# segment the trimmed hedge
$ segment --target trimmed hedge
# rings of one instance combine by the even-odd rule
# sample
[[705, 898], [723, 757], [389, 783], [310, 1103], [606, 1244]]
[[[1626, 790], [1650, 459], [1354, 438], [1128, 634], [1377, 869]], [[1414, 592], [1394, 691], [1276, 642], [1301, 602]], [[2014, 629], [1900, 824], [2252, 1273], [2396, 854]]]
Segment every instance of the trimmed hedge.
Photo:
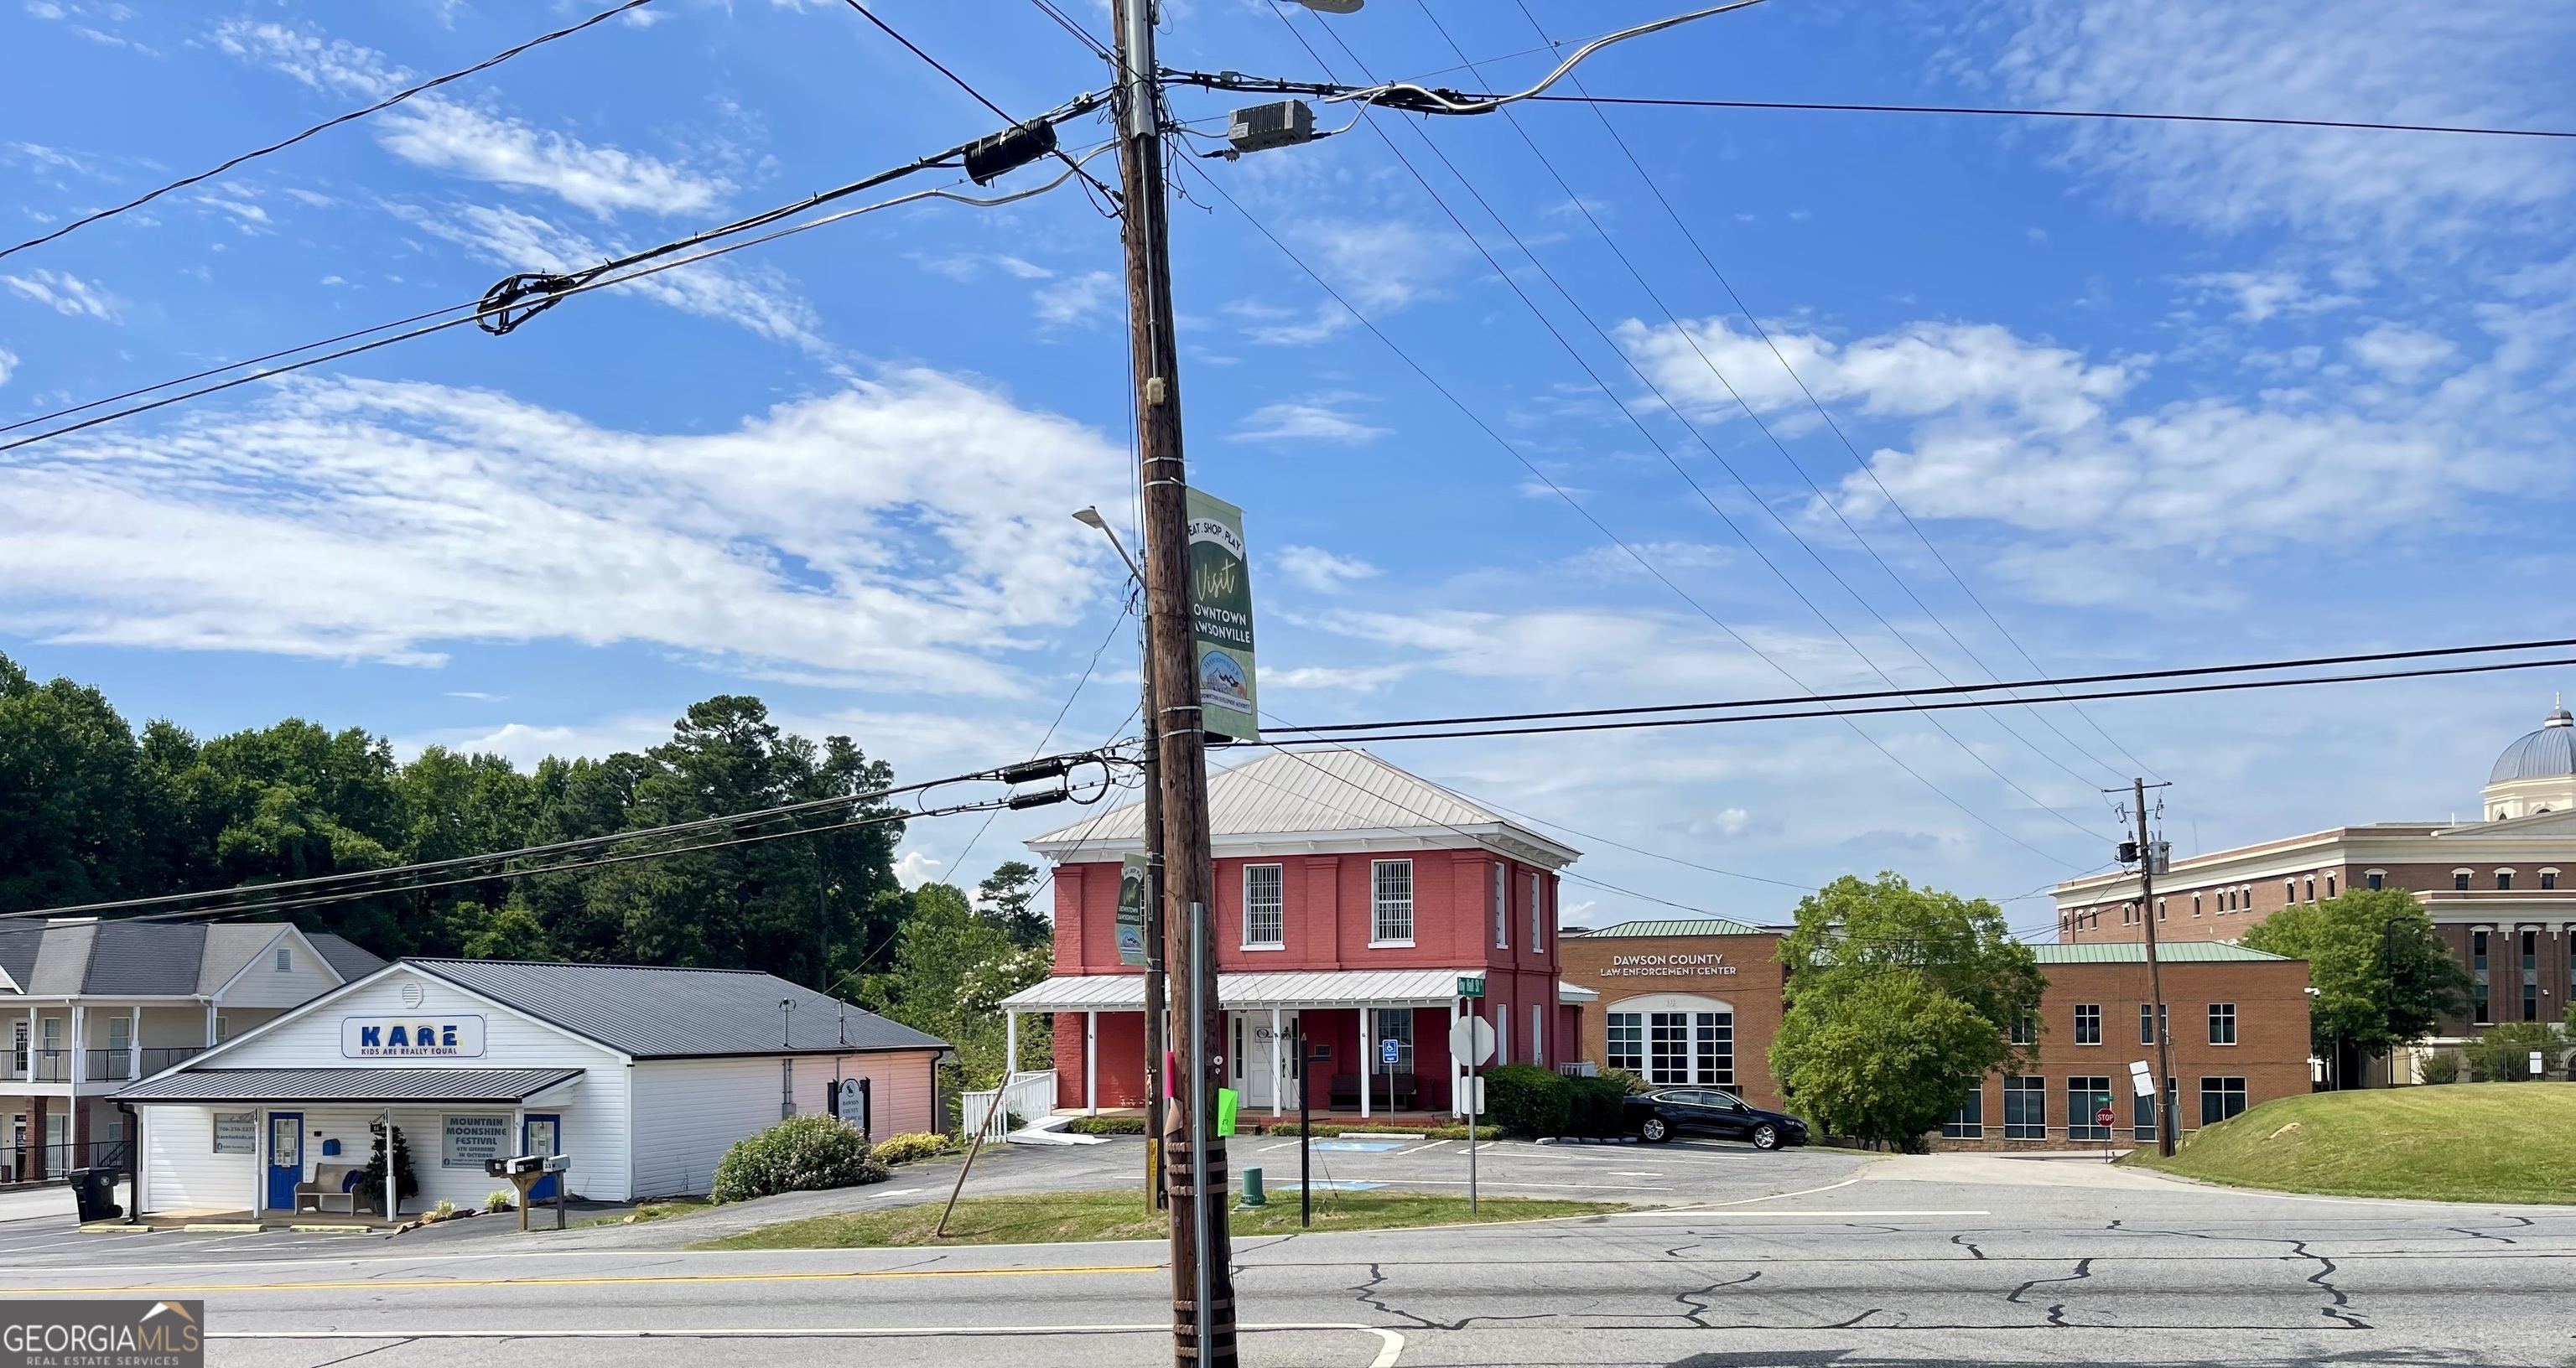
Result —
[[1611, 1077], [1577, 1078], [1564, 1078], [1569, 1109], [1564, 1135], [1590, 1139], [1613, 1139], [1625, 1134], [1625, 1101], [1628, 1091], [1621, 1079]]
[[1486, 1116], [1510, 1135], [1525, 1137], [1566, 1135], [1569, 1106], [1565, 1077], [1552, 1070], [1535, 1064], [1513, 1064], [1494, 1069], [1485, 1074]]
[[867, 1139], [860, 1131], [829, 1115], [803, 1115], [787, 1118], [734, 1144], [718, 1164], [709, 1196], [716, 1203], [735, 1202], [792, 1191], [827, 1190], [883, 1181], [889, 1176], [885, 1165], [872, 1157]]
[[900, 1165], [938, 1156], [955, 1148], [954, 1138], [935, 1132], [900, 1133], [874, 1146], [871, 1158], [886, 1166]]
[[1109, 1136], [1144, 1136], [1147, 1132], [1145, 1118], [1129, 1116], [1100, 1116], [1076, 1118], [1065, 1125], [1064, 1130], [1074, 1134]]

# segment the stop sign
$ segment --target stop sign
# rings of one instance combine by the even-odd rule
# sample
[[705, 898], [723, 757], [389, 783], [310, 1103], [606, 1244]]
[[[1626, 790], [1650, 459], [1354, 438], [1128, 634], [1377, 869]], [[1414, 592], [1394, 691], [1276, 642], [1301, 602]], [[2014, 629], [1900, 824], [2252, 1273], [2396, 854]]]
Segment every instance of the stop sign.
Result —
[[2098, 1109], [2094, 1115], [2095, 1125], [2102, 1127], [2108, 1127], [2114, 1125], [2116, 1118], [2116, 1113], [2111, 1107], [2105, 1106]]

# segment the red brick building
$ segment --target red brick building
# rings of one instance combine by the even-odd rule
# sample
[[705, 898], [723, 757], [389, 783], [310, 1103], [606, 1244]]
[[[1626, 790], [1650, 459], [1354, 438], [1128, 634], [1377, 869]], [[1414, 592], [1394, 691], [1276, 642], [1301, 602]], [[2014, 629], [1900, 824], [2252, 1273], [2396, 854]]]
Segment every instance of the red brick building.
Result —
[[[1761, 1107], [1784, 1108], [1788, 1101], [1767, 1062], [1783, 1011], [1779, 932], [1723, 919], [1670, 919], [1566, 932], [1560, 954], [1565, 982], [1600, 994], [1580, 1011], [1580, 1056], [1604, 1066], [1628, 1069], [1656, 1086], [1716, 1086]], [[2134, 1097], [2129, 1064], [2156, 1060], [2146, 1005], [2153, 1000], [2141, 943], [2033, 945], [2047, 984], [2038, 1015], [2022, 1029], [2031, 1055], [2019, 1073], [1987, 1077], [1977, 1099], [1942, 1127], [1942, 1148], [2052, 1149], [2155, 1140], [2154, 1107]], [[2231, 945], [2197, 942], [2168, 947], [2161, 969], [2173, 1060], [2169, 1079], [2184, 1134], [2258, 1103], [2311, 1091], [2306, 964]], [[2094, 1124], [2104, 1095], [2117, 1113], [2113, 1127]]]
[[[2156, 882], [2154, 909], [2159, 942], [2235, 942], [2271, 913], [2359, 888], [2398, 888], [2415, 892], [2442, 938], [2477, 983], [2470, 1013], [2447, 1021], [2427, 1051], [2452, 1046], [2495, 1022], [2561, 1020], [2576, 979], [2576, 715], [2554, 706], [2541, 728], [2515, 741], [2498, 759], [2471, 821], [2359, 824], [2175, 860]], [[2137, 875], [2118, 874], [2071, 881], [2056, 888], [2059, 940], [2071, 944], [2141, 942], [2145, 928]], [[2385, 1063], [2339, 1060], [2347, 1079], [2385, 1081]], [[2412, 1081], [2417, 1051], [2400, 1057], [2399, 1081]]]
[[[1448, 1113], [1454, 1094], [1446, 1034], [1462, 1010], [1495, 1023], [1499, 1062], [1557, 1063], [1575, 1057], [1576, 1004], [1592, 995], [1558, 986], [1557, 875], [1579, 852], [1481, 805], [1360, 751], [1271, 752], [1210, 776], [1209, 796], [1217, 891], [1215, 957], [1227, 1022], [1226, 1074], [1249, 1111], [1293, 1113], [1300, 1079], [1288, 1038], [1301, 1026], [1317, 1058], [1302, 1081], [1313, 1109]], [[1139, 1107], [1146, 1100], [1142, 968], [1120, 962], [1115, 917], [1123, 855], [1144, 851], [1142, 805], [1104, 811], [1028, 843], [1054, 864], [1056, 968], [1053, 977], [1004, 1001], [1006, 1013], [1053, 1013], [1058, 1108]], [[1461, 979], [1482, 984], [1482, 998], [1461, 998]]]

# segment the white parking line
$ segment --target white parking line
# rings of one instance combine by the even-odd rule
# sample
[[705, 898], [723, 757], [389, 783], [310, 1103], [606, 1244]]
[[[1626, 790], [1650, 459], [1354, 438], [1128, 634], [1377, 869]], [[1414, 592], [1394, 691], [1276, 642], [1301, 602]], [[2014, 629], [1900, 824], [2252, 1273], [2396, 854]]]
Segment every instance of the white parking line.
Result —
[[[758, 1327], [686, 1329], [451, 1329], [358, 1331], [209, 1331], [207, 1339], [305, 1341], [714, 1338], [786, 1339], [849, 1338], [951, 1338], [1086, 1335], [1169, 1335], [1169, 1323], [1136, 1325], [908, 1327]], [[1253, 1323], [1237, 1325], [1238, 1332], [1344, 1331], [1376, 1336], [1380, 1347], [1368, 1368], [1396, 1368], [1406, 1342], [1400, 1331], [1356, 1323]]]

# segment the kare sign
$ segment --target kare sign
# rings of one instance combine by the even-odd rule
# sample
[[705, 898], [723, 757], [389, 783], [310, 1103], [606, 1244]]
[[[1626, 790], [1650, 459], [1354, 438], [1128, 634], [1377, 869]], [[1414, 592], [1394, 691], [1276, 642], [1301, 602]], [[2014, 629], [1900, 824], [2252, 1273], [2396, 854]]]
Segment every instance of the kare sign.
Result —
[[485, 1018], [480, 1015], [410, 1015], [402, 1016], [356, 1016], [343, 1018], [341, 1042], [342, 1056], [355, 1059], [481, 1058], [485, 1050]]
[[1259, 740], [1253, 621], [1242, 510], [1194, 488], [1187, 490], [1187, 547], [1195, 654], [1203, 728], [1209, 733], [1244, 741]]

